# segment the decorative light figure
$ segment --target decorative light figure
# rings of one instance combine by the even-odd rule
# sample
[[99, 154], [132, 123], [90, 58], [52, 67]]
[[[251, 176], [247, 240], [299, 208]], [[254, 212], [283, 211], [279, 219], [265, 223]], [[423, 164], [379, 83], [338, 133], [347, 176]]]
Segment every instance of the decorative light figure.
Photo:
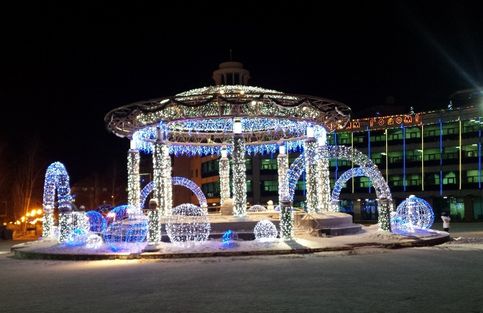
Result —
[[235, 242], [238, 240], [238, 235], [236, 232], [229, 229], [222, 235], [222, 246], [227, 248], [231, 248], [236, 246], [239, 245]]
[[263, 242], [266, 241], [272, 241], [276, 239], [278, 234], [278, 232], [275, 225], [270, 221], [265, 219], [260, 221], [255, 225], [254, 230], [255, 239]]
[[181, 246], [190, 246], [190, 245], [202, 243], [208, 239], [210, 233], [211, 227], [206, 213], [203, 209], [192, 204], [184, 203], [173, 208], [171, 214], [167, 219], [166, 230], [171, 242], [176, 245]]

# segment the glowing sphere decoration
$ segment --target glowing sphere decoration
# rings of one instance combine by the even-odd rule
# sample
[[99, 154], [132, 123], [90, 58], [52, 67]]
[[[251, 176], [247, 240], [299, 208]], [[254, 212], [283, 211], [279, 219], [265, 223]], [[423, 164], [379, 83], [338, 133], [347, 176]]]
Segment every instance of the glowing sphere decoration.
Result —
[[179, 246], [190, 246], [190, 245], [202, 243], [208, 239], [211, 228], [208, 218], [207, 213], [201, 208], [192, 204], [185, 203], [173, 208], [171, 214], [168, 218], [166, 228], [167, 233], [172, 243]]
[[416, 229], [429, 229], [432, 225], [434, 221], [434, 213], [432, 208], [427, 201], [424, 200], [413, 195], [411, 195], [397, 207], [396, 213], [393, 219], [395, 220], [392, 224], [399, 230], [405, 231], [412, 232]]
[[272, 241], [276, 239], [278, 234], [276, 227], [271, 221], [267, 220], [260, 220], [262, 221], [258, 222], [254, 228], [254, 231], [255, 239], [261, 241]]
[[96, 233], [100, 233], [106, 230], [107, 226], [107, 222], [105, 218], [99, 212], [91, 210], [93, 211], [91, 211], [86, 212], [87, 219], [88, 217], [89, 229], [90, 231]]
[[142, 251], [147, 243], [146, 239], [148, 230], [148, 218], [142, 214], [133, 214], [128, 216], [128, 218], [114, 221], [103, 234], [103, 238], [113, 251], [128, 251], [134, 253]]
[[254, 205], [252, 206], [246, 211], [251, 212], [266, 212], [267, 210], [268, 209], [261, 205]]
[[96, 234], [90, 234], [87, 236], [86, 243], [86, 248], [91, 249], [98, 249], [102, 246], [103, 242], [102, 237]]

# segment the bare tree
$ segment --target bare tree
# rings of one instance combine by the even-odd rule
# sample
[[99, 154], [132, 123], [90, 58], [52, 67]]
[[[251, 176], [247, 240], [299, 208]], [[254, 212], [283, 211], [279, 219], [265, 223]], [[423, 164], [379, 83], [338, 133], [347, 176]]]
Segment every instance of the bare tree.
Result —
[[[37, 140], [31, 144], [27, 146], [26, 150], [21, 159], [19, 159], [16, 167], [12, 198], [15, 212], [16, 215], [20, 213], [20, 215], [26, 216], [27, 212], [28, 212], [33, 199], [33, 194], [36, 189], [35, 188], [43, 169], [38, 157], [38, 151], [39, 145]], [[26, 231], [26, 222], [23, 225], [23, 231]]]
[[8, 171], [9, 167], [7, 161], [7, 146], [5, 142], [0, 142], [0, 216], [5, 213], [8, 217], [8, 212], [2, 210], [7, 209], [7, 205], [6, 205], [8, 197], [9, 192], [8, 192], [6, 183], [9, 176], [9, 172]]

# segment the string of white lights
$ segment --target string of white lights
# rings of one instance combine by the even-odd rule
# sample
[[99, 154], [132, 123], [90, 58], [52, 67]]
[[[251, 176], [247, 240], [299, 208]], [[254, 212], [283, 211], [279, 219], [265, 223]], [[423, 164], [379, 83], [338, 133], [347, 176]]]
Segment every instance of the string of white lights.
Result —
[[223, 207], [224, 202], [228, 199], [230, 198], [230, 183], [229, 179], [230, 173], [229, 174], [230, 168], [229, 161], [226, 154], [226, 149], [225, 149], [223, 150], [222, 151], [222, 156], [219, 161], [219, 166], [220, 188], [220, 203]]
[[317, 163], [316, 159], [317, 151], [317, 142], [312, 138], [308, 138], [305, 143], [304, 146], [306, 182], [306, 208], [308, 213], [312, 213], [316, 212], [317, 208], [317, 187], [318, 183], [317, 182], [318, 178], [316, 168], [317, 170]]
[[128, 166], [128, 204], [131, 205], [140, 211], [140, 177], [139, 173], [140, 163], [140, 155], [139, 150], [135, 149], [130, 149], [128, 153], [127, 168]]
[[246, 176], [245, 153], [245, 148], [243, 138], [235, 133], [234, 140], [232, 157], [233, 163], [232, 173], [233, 175], [232, 180], [232, 184], [234, 208], [234, 216], [244, 216], [246, 213]]

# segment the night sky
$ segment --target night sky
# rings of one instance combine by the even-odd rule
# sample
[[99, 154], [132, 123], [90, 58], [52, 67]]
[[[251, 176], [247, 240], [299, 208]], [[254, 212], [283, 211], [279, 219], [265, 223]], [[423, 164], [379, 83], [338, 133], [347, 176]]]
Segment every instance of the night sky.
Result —
[[45, 4], [2, 9], [2, 45], [0, 98], [1, 108], [0, 139], [12, 153], [20, 153], [33, 138], [41, 143], [42, 157], [49, 162], [58, 161], [65, 163], [74, 181], [93, 171], [101, 172], [115, 160], [124, 167], [129, 140], [119, 138], [107, 131], [104, 124], [104, 115], [112, 109], [135, 101], [168, 96], [193, 88], [212, 85], [211, 74], [220, 62], [228, 60], [230, 48], [233, 52], [233, 59], [242, 62], [251, 73], [250, 84], [292, 93], [307, 94], [335, 99], [348, 104], [356, 116], [369, 107], [389, 105], [408, 111], [411, 105], [418, 111], [446, 107], [450, 93], [483, 84], [483, 4], [476, 1], [447, 4], [443, 1], [405, 2], [339, 2], [338, 6], [317, 7], [302, 1], [277, 2], [272, 6], [247, 5], [244, 1], [227, 2], [221, 7], [206, 7], [206, 0], [195, 6], [178, 0], [168, 7], [148, 7], [133, 2], [129, 5], [99, 3], [92, 6], [67, 4], [63, 7]]

